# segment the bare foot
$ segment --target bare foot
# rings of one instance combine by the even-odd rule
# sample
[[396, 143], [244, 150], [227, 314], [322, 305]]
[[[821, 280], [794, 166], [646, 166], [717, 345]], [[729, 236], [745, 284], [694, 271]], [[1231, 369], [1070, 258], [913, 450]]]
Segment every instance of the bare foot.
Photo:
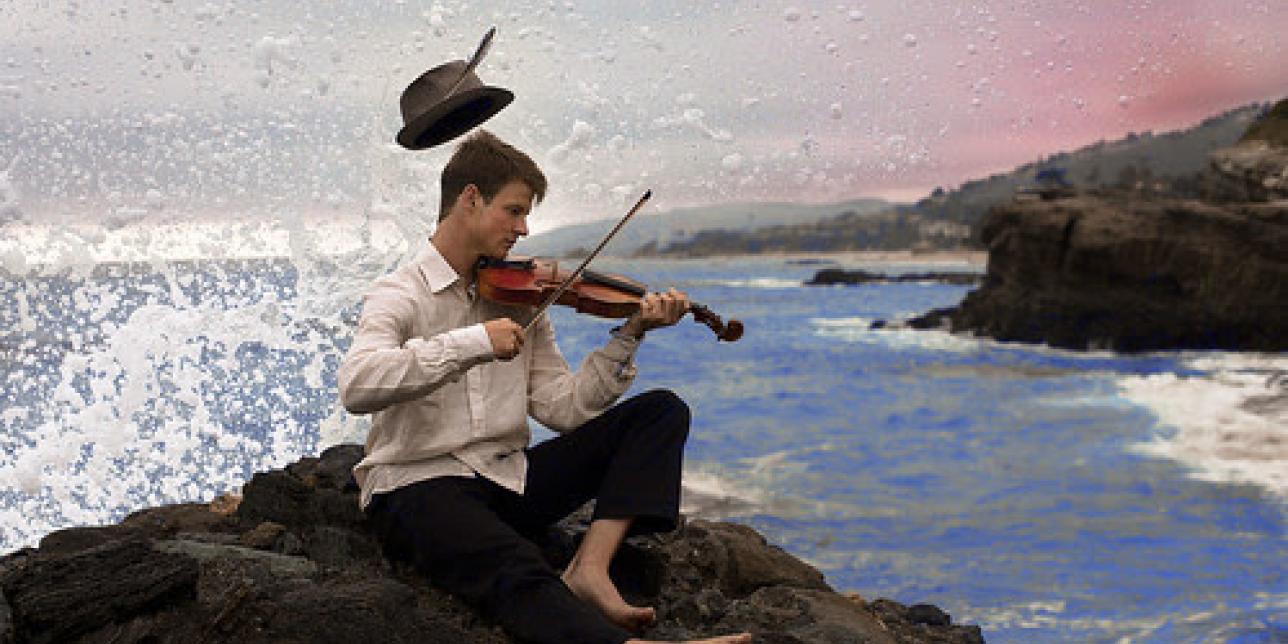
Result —
[[[706, 639], [689, 641], [683, 644], [751, 644], [752, 640], [751, 634], [747, 633], [722, 636]], [[630, 639], [625, 644], [664, 644], [663, 642], [659, 642], [648, 640]]]
[[577, 566], [573, 564], [561, 576], [564, 582], [576, 596], [598, 608], [614, 623], [633, 632], [639, 632], [656, 623], [656, 614], [654, 608], [633, 606], [625, 602], [607, 573], [588, 566]]

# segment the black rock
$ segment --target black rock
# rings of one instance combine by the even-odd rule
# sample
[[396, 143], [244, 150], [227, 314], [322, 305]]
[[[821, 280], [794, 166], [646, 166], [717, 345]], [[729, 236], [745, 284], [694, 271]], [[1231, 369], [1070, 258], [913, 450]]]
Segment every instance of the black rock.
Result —
[[947, 626], [951, 625], [951, 617], [946, 613], [937, 607], [929, 604], [917, 604], [910, 607], [907, 612], [908, 617], [913, 623], [935, 626]]
[[[64, 530], [44, 538], [40, 548], [22, 550], [0, 558], [0, 642], [198, 642], [202, 641], [344, 643], [356, 641], [502, 644], [510, 641], [499, 628], [404, 565], [386, 562], [357, 505], [356, 492], [345, 474], [361, 456], [361, 445], [336, 447], [278, 470], [256, 474], [244, 487], [240, 505], [230, 515], [211, 511], [224, 505], [185, 504], [140, 510], [116, 526]], [[892, 602], [870, 604], [833, 592], [819, 571], [774, 546], [748, 526], [691, 519], [669, 534], [632, 537], [624, 543], [610, 571], [627, 600], [657, 607], [660, 620], [646, 638], [684, 639], [751, 630], [760, 642], [980, 642], [978, 627], [953, 626], [947, 616], [930, 605], [906, 609]], [[554, 567], [570, 560], [591, 516], [586, 508], [553, 528], [543, 550]]]
[[1019, 202], [993, 210], [984, 224], [984, 239], [989, 246], [988, 276], [982, 287], [973, 291], [951, 312], [934, 312], [922, 321], [930, 326], [947, 317], [954, 332], [967, 331], [1005, 341], [1037, 342], [1074, 350], [1105, 349], [1127, 352], [1182, 349], [1280, 351], [1288, 348], [1288, 222], [1288, 204], [1279, 203], [1224, 205], [1170, 199], [1117, 199], [1105, 196], [1086, 195], [1058, 202]]
[[36, 554], [24, 564], [6, 572], [0, 580], [0, 585], [12, 609], [15, 640], [36, 644], [71, 641], [78, 636], [111, 624], [127, 621], [137, 615], [155, 612], [172, 605], [190, 602], [195, 596], [199, 565], [192, 558], [156, 551], [146, 540], [126, 539], [106, 543], [73, 553]]
[[1229, 350], [1274, 352], [1288, 348], [1288, 222], [1288, 101], [1284, 100], [1251, 127], [1238, 145], [1213, 152], [1211, 167], [1197, 178], [1196, 198], [1163, 197], [1146, 193], [1105, 191], [1078, 194], [1067, 199], [1019, 201], [993, 208], [982, 223], [982, 238], [989, 252], [986, 281], [949, 312], [935, 311], [913, 325], [935, 326], [947, 318], [953, 332], [968, 332], [1001, 340], [1041, 343], [1068, 349], [1137, 352], [1164, 350]]
[[811, 279], [805, 282], [805, 285], [854, 285], [887, 281], [887, 276], [862, 270], [849, 270], [837, 268], [827, 268], [817, 271]]
[[861, 270], [850, 270], [835, 268], [828, 268], [817, 271], [813, 277], [803, 284], [812, 286], [825, 285], [860, 285], [872, 283], [931, 282], [959, 285], [973, 285], [981, 282], [982, 274], [966, 272], [930, 272], [899, 274], [892, 275]]

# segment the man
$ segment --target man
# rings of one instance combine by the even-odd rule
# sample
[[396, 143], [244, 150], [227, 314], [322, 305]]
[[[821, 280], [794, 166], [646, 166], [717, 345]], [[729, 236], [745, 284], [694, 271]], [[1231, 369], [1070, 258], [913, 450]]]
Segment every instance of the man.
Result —
[[[519, 237], [527, 235], [527, 216], [546, 191], [546, 179], [532, 159], [483, 130], [461, 143], [443, 171], [439, 223], [430, 241], [413, 262], [378, 280], [367, 296], [355, 339], [339, 370], [341, 399], [350, 412], [375, 414], [363, 459], [354, 469], [364, 507], [391, 557], [409, 560], [434, 582], [486, 611], [517, 639], [535, 642], [625, 642], [656, 620], [654, 609], [626, 604], [608, 575], [608, 564], [626, 534], [673, 529], [678, 517], [681, 460], [689, 421], [688, 408], [671, 392], [653, 391], [613, 406], [635, 378], [634, 353], [647, 331], [675, 324], [689, 308], [686, 295], [675, 291], [647, 296], [639, 309], [573, 372], [557, 349], [551, 324], [544, 314], [525, 332], [534, 315], [532, 308], [496, 304], [476, 296], [474, 268], [479, 257], [504, 257]], [[597, 501], [592, 523], [570, 565], [560, 574], [548, 565], [531, 539], [593, 497]], [[563, 435], [529, 448], [528, 415]], [[750, 642], [749, 634], [710, 639], [714, 642]]]

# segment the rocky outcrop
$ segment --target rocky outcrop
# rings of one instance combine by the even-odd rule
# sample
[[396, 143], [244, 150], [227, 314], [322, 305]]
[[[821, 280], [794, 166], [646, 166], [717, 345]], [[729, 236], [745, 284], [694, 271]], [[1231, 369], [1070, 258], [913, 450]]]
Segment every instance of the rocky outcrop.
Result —
[[954, 272], [929, 272], [898, 274], [877, 273], [861, 270], [851, 270], [836, 268], [828, 268], [817, 271], [813, 277], [803, 284], [809, 286], [832, 285], [860, 285], [873, 283], [932, 282], [956, 285], [975, 285], [981, 281], [982, 275], [976, 273]]
[[1288, 145], [1275, 145], [1267, 141], [1250, 140], [1233, 147], [1216, 151], [1212, 156], [1212, 171], [1208, 174], [1205, 189], [1209, 198], [1224, 202], [1263, 202], [1288, 199]]
[[[449, 643], [510, 641], [497, 627], [465, 605], [430, 586], [414, 571], [387, 563], [356, 506], [356, 490], [348, 473], [361, 454], [361, 446], [344, 444], [280, 470], [257, 474], [244, 486], [241, 498], [220, 498], [215, 503], [166, 506], [136, 512], [117, 525], [63, 530], [47, 535], [36, 548], [11, 553], [0, 560], [0, 642], [283, 642], [314, 643], [368, 641]], [[657, 606], [661, 620], [647, 636], [670, 639], [751, 630], [760, 642], [982, 642], [978, 627], [952, 624], [951, 618], [933, 605], [906, 606], [885, 599], [871, 602], [833, 592], [817, 570], [769, 544], [754, 530], [738, 524], [689, 520], [673, 533], [629, 539], [615, 560], [613, 573], [628, 599]], [[544, 550], [555, 566], [567, 562], [586, 527], [584, 512], [553, 528]]]
[[1277, 204], [1216, 205], [1180, 200], [1115, 200], [1087, 195], [1062, 200], [1019, 202], [993, 210], [983, 230], [990, 254], [985, 282], [956, 307], [914, 320], [912, 326], [932, 326], [944, 320], [954, 332], [968, 331], [1006, 341], [1040, 342], [1071, 349], [1109, 349], [1128, 352], [1168, 349], [1284, 350], [1288, 343], [1288, 207]]
[[[1288, 150], [1271, 140], [1245, 138], [1238, 146], [1213, 154], [1213, 168], [1197, 180], [1205, 184], [1203, 200], [1160, 197], [1131, 192], [1085, 193], [1052, 200], [1018, 200], [991, 210], [981, 234], [990, 254], [985, 282], [955, 307], [931, 312], [908, 323], [917, 327], [948, 327], [955, 332], [971, 332], [1007, 341], [1040, 342], [1071, 349], [1110, 349], [1127, 352], [1172, 349], [1281, 351], [1288, 348], [1288, 228]], [[1278, 120], [1288, 120], [1288, 103], [1282, 102], [1255, 126], [1273, 134], [1286, 130]]]
[[1240, 139], [1239, 144], [1254, 142], [1263, 142], [1271, 146], [1288, 147], [1288, 98], [1279, 101], [1264, 114], [1248, 127]]

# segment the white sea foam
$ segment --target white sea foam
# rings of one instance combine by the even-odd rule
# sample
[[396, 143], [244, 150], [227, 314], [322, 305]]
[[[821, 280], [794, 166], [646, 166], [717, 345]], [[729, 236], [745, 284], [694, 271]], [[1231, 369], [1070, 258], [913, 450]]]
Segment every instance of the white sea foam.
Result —
[[[286, 417], [267, 413], [256, 419], [269, 431], [262, 437], [233, 433], [221, 424], [219, 404], [202, 385], [220, 370], [250, 381], [264, 374], [246, 372], [235, 356], [237, 348], [256, 345], [279, 349], [299, 346], [281, 325], [268, 322], [274, 302], [265, 303], [229, 311], [206, 307], [180, 308], [158, 305], [141, 306], [102, 346], [67, 356], [61, 366], [58, 383], [43, 415], [49, 420], [22, 433], [27, 445], [0, 458], [0, 480], [24, 494], [19, 504], [28, 519], [4, 536], [8, 546], [25, 544], [51, 530], [73, 524], [100, 523], [122, 509], [185, 500], [199, 500], [241, 484], [243, 465], [248, 462], [259, 468], [279, 465], [299, 451], [303, 429]], [[85, 389], [72, 386], [76, 382], [87, 383]], [[212, 364], [211, 355], [223, 355]]]
[[[1194, 478], [1212, 482], [1256, 485], [1279, 497], [1288, 499], [1288, 357], [1280, 355], [1211, 353], [1181, 355], [1180, 372], [1195, 371], [1195, 375], [1168, 373], [1122, 377], [1118, 383], [1122, 398], [1147, 408], [1157, 416], [1157, 430], [1146, 440], [1131, 446], [1136, 453], [1174, 460], [1192, 469]], [[818, 335], [846, 341], [964, 353], [1017, 347], [991, 340], [937, 331], [896, 327], [872, 330], [869, 317], [817, 318], [809, 320]], [[1111, 352], [1076, 352], [1024, 344], [1023, 351], [1091, 360], [1119, 357]]]
[[734, 288], [771, 289], [786, 289], [802, 287], [802, 281], [772, 277], [760, 277], [755, 278], [724, 280], [696, 280], [695, 284], [713, 285]]
[[[1248, 633], [1269, 632], [1266, 622], [1258, 613], [1263, 610], [1270, 614], [1288, 607], [1288, 596], [1281, 594], [1257, 593], [1252, 609], [1257, 612], [1241, 614], [1221, 602], [1201, 610], [1188, 609], [1130, 618], [1071, 616], [1065, 599], [1056, 599], [1028, 601], [1006, 606], [973, 608], [966, 607], [954, 615], [955, 621], [978, 624], [986, 631], [1032, 631], [1036, 629], [1048, 629], [1065, 634], [1061, 640], [1069, 640], [1069, 633], [1086, 633], [1088, 641], [1115, 641], [1127, 644], [1134, 642], [1181, 641], [1228, 642]], [[1160, 633], [1167, 633], [1161, 640]]]
[[1195, 478], [1212, 482], [1256, 485], [1281, 498], [1288, 499], [1288, 356], [1264, 355], [1213, 354], [1184, 359], [1185, 366], [1200, 371], [1197, 375], [1160, 374], [1124, 377], [1118, 382], [1122, 397], [1147, 408], [1157, 417], [1157, 427], [1152, 436], [1132, 447], [1141, 454], [1174, 460], [1190, 468]]
[[825, 333], [843, 335], [857, 335], [868, 331], [873, 319], [855, 316], [856, 317], [832, 318], [811, 318], [810, 323], [819, 328], [820, 333]]
[[[915, 329], [896, 322], [881, 328], [871, 328], [874, 318], [858, 317], [837, 318], [811, 318], [810, 322], [818, 335], [854, 342], [877, 344], [897, 348], [920, 348], [957, 353], [970, 353], [990, 351], [1021, 351], [1028, 354], [1054, 356], [1075, 360], [1094, 361], [1121, 357], [1123, 355], [1107, 350], [1076, 351], [1043, 345], [1027, 343], [1004, 342], [967, 333], [951, 333], [944, 329]], [[904, 320], [916, 315], [910, 311], [891, 315], [890, 320]]]
[[1066, 600], [1061, 599], [1024, 602], [1008, 606], [979, 609], [966, 608], [960, 615], [954, 615], [958, 621], [978, 624], [987, 631], [1051, 629], [1060, 632], [1108, 633], [1120, 636], [1117, 641], [1127, 643], [1142, 640], [1147, 640], [1161, 628], [1177, 618], [1169, 616], [1145, 617], [1133, 619], [1116, 619], [1068, 616]]
[[761, 495], [720, 475], [705, 471], [685, 471], [682, 483], [681, 512], [687, 515], [711, 519], [750, 514], [762, 507], [764, 500]]
[[0, 268], [22, 275], [29, 267], [43, 267], [53, 273], [65, 268], [111, 262], [162, 262], [195, 259], [246, 259], [299, 257], [331, 257], [343, 255], [365, 247], [388, 250], [406, 243], [397, 223], [383, 218], [370, 221], [307, 221], [303, 218], [268, 221], [213, 221], [174, 223], [156, 223], [108, 216], [101, 224], [80, 224], [61, 226], [37, 225], [9, 225], [0, 238]]
[[965, 335], [957, 335], [939, 330], [923, 330], [896, 326], [877, 329], [870, 328], [874, 319], [862, 317], [846, 317], [844, 318], [811, 318], [810, 322], [818, 335], [850, 342], [856, 342], [906, 348], [921, 348], [958, 353], [979, 351], [986, 346], [985, 341]]
[[[324, 388], [322, 373], [340, 357], [333, 337], [343, 324], [340, 312], [358, 300], [362, 289], [392, 258], [370, 247], [337, 260], [324, 258], [313, 251], [315, 236], [291, 235], [290, 244], [305, 257], [297, 263], [296, 298], [280, 302], [272, 291], [251, 293], [242, 302], [218, 298], [196, 303], [187, 293], [196, 278], [162, 262], [157, 273], [166, 280], [141, 304], [120, 323], [102, 321], [131, 301], [107, 284], [90, 281], [76, 285], [68, 296], [99, 325], [102, 337], [91, 343], [71, 330], [68, 346], [48, 383], [45, 400], [7, 409], [0, 416], [6, 450], [0, 456], [0, 488], [17, 494], [10, 507], [25, 519], [0, 528], [0, 550], [29, 545], [47, 532], [71, 525], [100, 524], [142, 506], [205, 500], [241, 485], [249, 472], [280, 466], [308, 450], [362, 438], [366, 421], [343, 413], [337, 405], [321, 424], [320, 446], [314, 422], [303, 420], [318, 403], [311, 396]], [[19, 293], [19, 328], [38, 331], [23, 298], [41, 303], [40, 287], [35, 281]], [[37, 371], [49, 353], [16, 353], [19, 363]], [[279, 369], [280, 361], [308, 355], [297, 369]]]
[[828, 451], [833, 448], [831, 444], [825, 443], [798, 449], [777, 451], [761, 455], [740, 459], [734, 464], [714, 471], [709, 468], [688, 470], [684, 473], [681, 509], [683, 513], [706, 518], [723, 518], [764, 514], [782, 518], [806, 516], [871, 516], [865, 512], [856, 514], [844, 505], [794, 497], [782, 494], [784, 480], [804, 474], [809, 468], [809, 460], [803, 457], [812, 452]]

